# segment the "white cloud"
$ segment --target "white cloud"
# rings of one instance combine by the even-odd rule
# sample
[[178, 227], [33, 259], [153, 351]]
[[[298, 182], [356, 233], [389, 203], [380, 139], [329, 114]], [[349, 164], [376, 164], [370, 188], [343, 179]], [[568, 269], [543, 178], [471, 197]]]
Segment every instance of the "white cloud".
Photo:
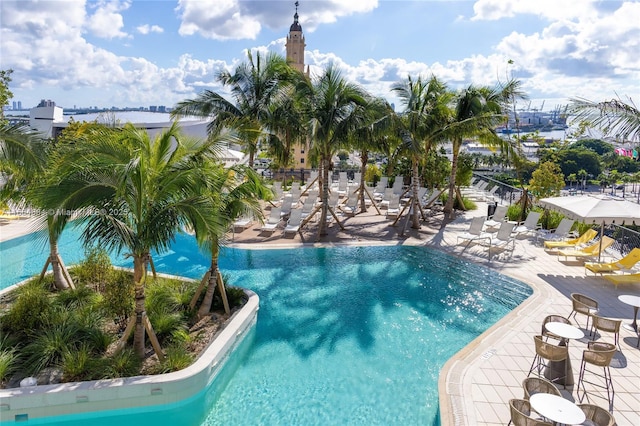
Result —
[[125, 32], [121, 31], [124, 26], [123, 16], [119, 12], [126, 10], [130, 7], [130, 2], [126, 0], [113, 0], [109, 1], [103, 0], [94, 5], [90, 3], [88, 8], [95, 9], [94, 13], [88, 17], [86, 24], [87, 29], [93, 34], [98, 37], [107, 39], [128, 37], [129, 35]]
[[572, 19], [583, 16], [593, 15], [595, 10], [591, 1], [579, 0], [564, 0], [560, 1], [554, 0], [477, 0], [473, 7], [475, 14], [471, 19], [474, 20], [496, 20], [514, 17], [519, 14], [530, 14], [542, 17], [551, 20], [565, 20]]
[[[281, 29], [291, 23], [295, 9], [292, 2], [272, 1], [267, 2], [234, 0], [179, 0], [176, 10], [181, 18], [179, 33], [186, 36], [197, 34], [203, 37], [220, 40], [239, 39], [255, 39], [262, 29], [263, 24], [273, 29]], [[322, 24], [335, 22], [338, 18], [358, 13], [370, 12], [378, 6], [378, 0], [351, 0], [346, 2], [341, 0], [326, 0], [322, 1], [306, 2], [299, 7], [300, 22], [305, 32], [310, 33]]]
[[165, 29], [157, 25], [153, 25], [146, 24], [136, 27], [136, 29], [140, 34], [146, 35], [150, 33], [163, 33]]

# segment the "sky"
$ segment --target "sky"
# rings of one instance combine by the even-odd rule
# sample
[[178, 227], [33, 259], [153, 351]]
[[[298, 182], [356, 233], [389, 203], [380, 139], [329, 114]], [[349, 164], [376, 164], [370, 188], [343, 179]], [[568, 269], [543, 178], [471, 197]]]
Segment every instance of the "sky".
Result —
[[[519, 103], [517, 108], [551, 110], [568, 103], [573, 97], [599, 101], [615, 98], [637, 101], [640, 93], [640, 0], [629, 1], [553, 0], [325, 0], [299, 1], [298, 14], [306, 41], [305, 62], [316, 76], [331, 62], [340, 67], [344, 78], [401, 107], [389, 87], [406, 78], [437, 76], [456, 91], [471, 84], [495, 86], [511, 78], [520, 79], [530, 99]], [[0, 2], [0, 70], [13, 69], [9, 86], [15, 97], [8, 102], [21, 101], [24, 108], [35, 107], [41, 99], [49, 99], [64, 107], [148, 107], [155, 104], [170, 107], [207, 89], [227, 95], [226, 91], [216, 80], [216, 74], [225, 68], [231, 71], [246, 59], [246, 50], [273, 51], [285, 57], [285, 42], [295, 11], [294, 1], [260, 0], [4, 0]]]

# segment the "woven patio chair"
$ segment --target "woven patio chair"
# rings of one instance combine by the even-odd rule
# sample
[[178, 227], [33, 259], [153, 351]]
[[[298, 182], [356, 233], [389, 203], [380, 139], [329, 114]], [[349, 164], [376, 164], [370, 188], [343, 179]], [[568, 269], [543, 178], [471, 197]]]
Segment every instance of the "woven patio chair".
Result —
[[[551, 369], [550, 363], [564, 361], [564, 376], [554, 377], [551, 381], [561, 380], [565, 381], [568, 375], [567, 368], [568, 347], [565, 345], [554, 345], [544, 341], [541, 335], [536, 335], [534, 338], [536, 355], [535, 355], [528, 374], [528, 378], [532, 372], [536, 371], [538, 377], [542, 377], [542, 372], [545, 367]], [[566, 384], [562, 386], [566, 388]]]
[[587, 420], [591, 421], [593, 425], [598, 426], [614, 426], [616, 422], [613, 416], [608, 411], [601, 407], [591, 404], [578, 404], [578, 408], [579, 406], [585, 414]]
[[552, 333], [546, 330], [545, 325], [550, 322], [558, 322], [570, 325], [572, 325], [570, 320], [562, 316], [553, 314], [549, 315], [543, 320], [541, 328], [541, 335], [548, 339], [549, 337], [561, 341], [565, 339]]
[[[614, 388], [609, 366], [617, 350], [615, 345], [608, 343], [591, 341], [587, 345], [587, 350], [584, 350], [581, 363], [576, 393], [581, 403], [587, 395], [585, 382], [597, 388], [606, 389], [609, 406], [609, 411], [613, 411], [613, 402], [615, 394]], [[587, 376], [587, 373], [602, 380], [598, 383], [591, 381], [591, 377]], [[602, 368], [602, 374], [601, 372], [586, 368], [589, 366], [593, 366]], [[585, 376], [590, 379], [586, 381]]]
[[551, 426], [553, 424], [531, 417], [531, 408], [528, 400], [520, 399], [509, 399], [510, 413], [510, 420], [509, 425], [513, 424], [515, 426]]
[[622, 320], [618, 320], [606, 318], [595, 315], [593, 315], [592, 330], [594, 331], [593, 335], [592, 340], [595, 340], [596, 331], [602, 331], [609, 332], [614, 334], [614, 343], [620, 351], [619, 337], [620, 327], [622, 323]]
[[537, 393], [546, 393], [555, 395], [562, 396], [561, 392], [554, 384], [547, 380], [543, 378], [537, 377], [528, 377], [523, 380], [522, 384], [524, 392], [524, 399], [529, 400], [530, 396]]
[[598, 312], [598, 302], [594, 299], [582, 294], [576, 293], [571, 293], [572, 305], [572, 311], [568, 317], [569, 319], [573, 315], [574, 319], [577, 323], [576, 315], [579, 313], [587, 316], [587, 323], [584, 330], [589, 330], [589, 324], [590, 318]]

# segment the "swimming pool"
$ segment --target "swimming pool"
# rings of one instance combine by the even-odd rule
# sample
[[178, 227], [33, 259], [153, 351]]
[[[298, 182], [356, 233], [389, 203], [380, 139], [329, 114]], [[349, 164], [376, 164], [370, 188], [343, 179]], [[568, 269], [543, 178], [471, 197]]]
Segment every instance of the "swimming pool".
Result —
[[[220, 375], [209, 388], [192, 400], [178, 403], [161, 412], [126, 411], [108, 419], [109, 425], [116, 421], [122, 426], [144, 423], [163, 424], [219, 424], [249, 425], [260, 424], [439, 424], [437, 379], [440, 369], [450, 357], [524, 300], [533, 291], [524, 284], [482, 267], [425, 247], [387, 246], [381, 247], [306, 248], [269, 250], [223, 249], [220, 266], [232, 284], [251, 289], [261, 297], [257, 327], [232, 356]], [[168, 253], [153, 256], [158, 271], [199, 278], [207, 268], [210, 259], [198, 250], [191, 237], [181, 235]], [[55, 419], [57, 424], [69, 419], [69, 424], [95, 423], [102, 414], [90, 419], [86, 416]], [[61, 245], [63, 260], [71, 262]], [[4, 248], [0, 243], [0, 253], [4, 256]]]

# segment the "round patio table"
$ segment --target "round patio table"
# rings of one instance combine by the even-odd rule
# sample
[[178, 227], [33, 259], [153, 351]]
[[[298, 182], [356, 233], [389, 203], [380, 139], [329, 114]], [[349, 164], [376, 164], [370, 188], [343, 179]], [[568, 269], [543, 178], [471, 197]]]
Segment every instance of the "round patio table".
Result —
[[544, 393], [537, 393], [530, 396], [530, 403], [532, 408], [539, 414], [545, 418], [552, 421], [556, 424], [577, 425], [581, 424], [586, 421], [586, 416], [582, 409], [572, 402], [562, 397], [556, 395]]
[[640, 296], [628, 295], [621, 295], [617, 298], [622, 302], [633, 307], [634, 311], [634, 315], [632, 324], [627, 325], [625, 324], [626, 327], [631, 329], [637, 332], [637, 313], [640, 306]]
[[548, 366], [544, 373], [545, 377], [551, 381], [553, 381], [557, 378], [564, 376], [565, 364], [566, 362], [566, 377], [557, 381], [557, 383], [563, 384], [565, 386], [573, 386], [574, 382], [571, 361], [568, 353], [569, 339], [579, 339], [584, 337], [584, 332], [578, 328], [568, 324], [557, 322], [549, 322], [545, 324], [545, 329], [549, 332], [564, 339], [560, 343], [560, 345], [567, 345], [567, 358], [563, 361], [553, 361], [549, 362]]

